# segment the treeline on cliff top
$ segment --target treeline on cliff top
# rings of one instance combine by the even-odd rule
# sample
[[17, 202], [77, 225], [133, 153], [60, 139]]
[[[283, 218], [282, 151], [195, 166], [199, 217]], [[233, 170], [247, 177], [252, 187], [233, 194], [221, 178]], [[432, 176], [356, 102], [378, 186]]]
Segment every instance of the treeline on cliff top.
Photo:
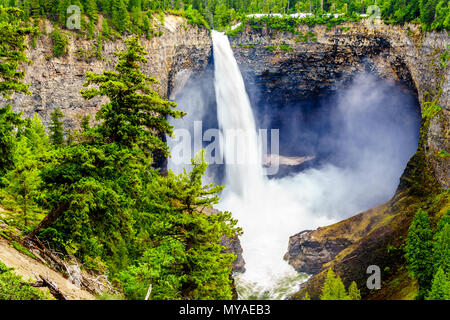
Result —
[[[72, 5], [79, 6], [82, 16], [80, 29], [86, 31], [91, 37], [97, 32], [98, 15], [102, 14], [104, 18], [102, 22], [102, 36], [110, 37], [116, 35], [133, 33], [149, 37], [162, 34], [156, 23], [160, 26], [164, 24], [163, 12], [184, 16], [192, 24], [222, 30], [234, 22], [244, 20], [246, 15], [254, 13], [278, 13], [282, 14], [305, 13], [315, 13], [317, 23], [324, 23], [320, 18], [325, 13], [341, 14], [345, 17], [357, 18], [361, 14], [366, 14], [379, 16], [388, 24], [420, 23], [424, 30], [450, 30], [450, 9], [448, 0], [306, 0], [302, 1], [292, 0], [165, 0], [161, 1], [153, 0], [0, 0], [0, 5], [7, 6], [16, 6], [23, 10], [22, 19], [28, 21], [44, 17], [57, 22], [61, 27], [65, 27], [68, 19], [75, 11], [67, 12], [67, 8]], [[367, 9], [375, 4], [379, 9]]]
[[[99, 96], [108, 97], [110, 102], [101, 106], [95, 117], [97, 121], [91, 126], [88, 116], [82, 119], [80, 129], [64, 133], [63, 116], [59, 109], [53, 110], [47, 132], [37, 115], [30, 119], [24, 119], [20, 113], [13, 112], [11, 104], [0, 108], [0, 236], [8, 240], [19, 250], [32, 257], [33, 253], [26, 251], [26, 243], [40, 242], [64, 256], [76, 257], [84, 270], [106, 275], [121, 297], [132, 299], [144, 299], [151, 283], [151, 299], [232, 299], [231, 265], [235, 258], [220, 242], [225, 237], [232, 237], [241, 233], [229, 212], [208, 213], [207, 209], [219, 201], [218, 194], [223, 187], [202, 184], [202, 178], [207, 166], [201, 153], [192, 160], [191, 169], [179, 175], [171, 173], [166, 176], [152, 166], [155, 152], [169, 157], [170, 151], [157, 133], [172, 134], [173, 128], [165, 118], [179, 118], [185, 115], [173, 102], [161, 98], [151, 87], [157, 80], [143, 74], [140, 69], [148, 55], [136, 36], [126, 40], [127, 49], [116, 53], [118, 61], [114, 69], [97, 74], [87, 73], [82, 95], [86, 100]], [[26, 34], [33, 32], [33, 27], [24, 26], [19, 17], [23, 14], [18, 8], [4, 8], [0, 6], [0, 93], [5, 99], [18, 92], [28, 94], [28, 85], [23, 83], [24, 73], [19, 66], [30, 62], [25, 53]], [[27, 284], [25, 291], [16, 285], [19, 280], [0, 263], [0, 299], [42, 299]]]

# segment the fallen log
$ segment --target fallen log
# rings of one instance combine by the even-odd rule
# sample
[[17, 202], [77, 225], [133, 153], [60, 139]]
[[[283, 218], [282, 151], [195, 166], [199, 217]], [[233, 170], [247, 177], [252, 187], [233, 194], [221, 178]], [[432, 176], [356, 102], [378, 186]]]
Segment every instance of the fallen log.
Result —
[[48, 277], [44, 277], [40, 274], [39, 277], [37, 281], [33, 283], [22, 283], [22, 285], [29, 285], [33, 287], [48, 287], [51, 294], [58, 300], [68, 300], [68, 299], [57, 286], [56, 284], [51, 281]]

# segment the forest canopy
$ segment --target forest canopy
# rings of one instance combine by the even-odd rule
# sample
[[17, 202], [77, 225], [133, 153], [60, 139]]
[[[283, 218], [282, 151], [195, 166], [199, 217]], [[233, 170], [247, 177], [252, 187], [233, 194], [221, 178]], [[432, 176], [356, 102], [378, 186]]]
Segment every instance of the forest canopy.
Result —
[[69, 19], [77, 12], [71, 6], [77, 6], [82, 16], [79, 27], [93, 37], [101, 14], [104, 18], [101, 23], [102, 35], [106, 37], [112, 37], [115, 33], [122, 34], [144, 34], [148, 36], [160, 35], [160, 30], [154, 27], [154, 21], [158, 20], [163, 24], [165, 19], [159, 13], [165, 12], [184, 16], [190, 23], [220, 30], [224, 29], [231, 24], [243, 19], [246, 15], [256, 13], [277, 13], [281, 14], [312, 13], [318, 16], [329, 13], [336, 14], [341, 14], [348, 17], [364, 14], [372, 16], [379, 16], [388, 24], [420, 23], [425, 30], [450, 30], [450, 9], [448, 0], [299, 0], [204, 0], [164, 0], [160, 1], [152, 0], [41, 0], [0, 0], [0, 5], [7, 6], [18, 6], [23, 12], [22, 18], [27, 21], [44, 17], [56, 22], [63, 28]]

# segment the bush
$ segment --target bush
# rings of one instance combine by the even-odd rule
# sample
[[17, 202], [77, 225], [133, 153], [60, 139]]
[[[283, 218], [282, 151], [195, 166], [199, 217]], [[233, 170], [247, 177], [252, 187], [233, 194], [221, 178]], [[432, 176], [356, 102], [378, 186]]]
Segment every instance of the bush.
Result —
[[53, 298], [49, 294], [39, 289], [33, 287], [22, 279], [21, 277], [13, 273], [11, 268], [9, 268], [0, 261], [0, 300], [48, 300]]
[[53, 53], [55, 57], [60, 57], [66, 54], [67, 52], [68, 43], [68, 39], [61, 31], [58, 27], [55, 27], [54, 31], [51, 33], [51, 37], [53, 41]]

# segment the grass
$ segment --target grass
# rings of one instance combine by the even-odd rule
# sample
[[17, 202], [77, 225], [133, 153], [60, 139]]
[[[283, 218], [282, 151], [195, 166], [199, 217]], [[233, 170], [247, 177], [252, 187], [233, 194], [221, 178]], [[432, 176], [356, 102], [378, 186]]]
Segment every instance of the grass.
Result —
[[280, 50], [288, 52], [292, 52], [293, 50], [290, 46], [289, 44], [283, 44], [279, 45]]
[[15, 249], [31, 258], [39, 261], [37, 257], [27, 249], [19, 243], [13, 240], [13, 241], [10, 242], [13, 246]]

